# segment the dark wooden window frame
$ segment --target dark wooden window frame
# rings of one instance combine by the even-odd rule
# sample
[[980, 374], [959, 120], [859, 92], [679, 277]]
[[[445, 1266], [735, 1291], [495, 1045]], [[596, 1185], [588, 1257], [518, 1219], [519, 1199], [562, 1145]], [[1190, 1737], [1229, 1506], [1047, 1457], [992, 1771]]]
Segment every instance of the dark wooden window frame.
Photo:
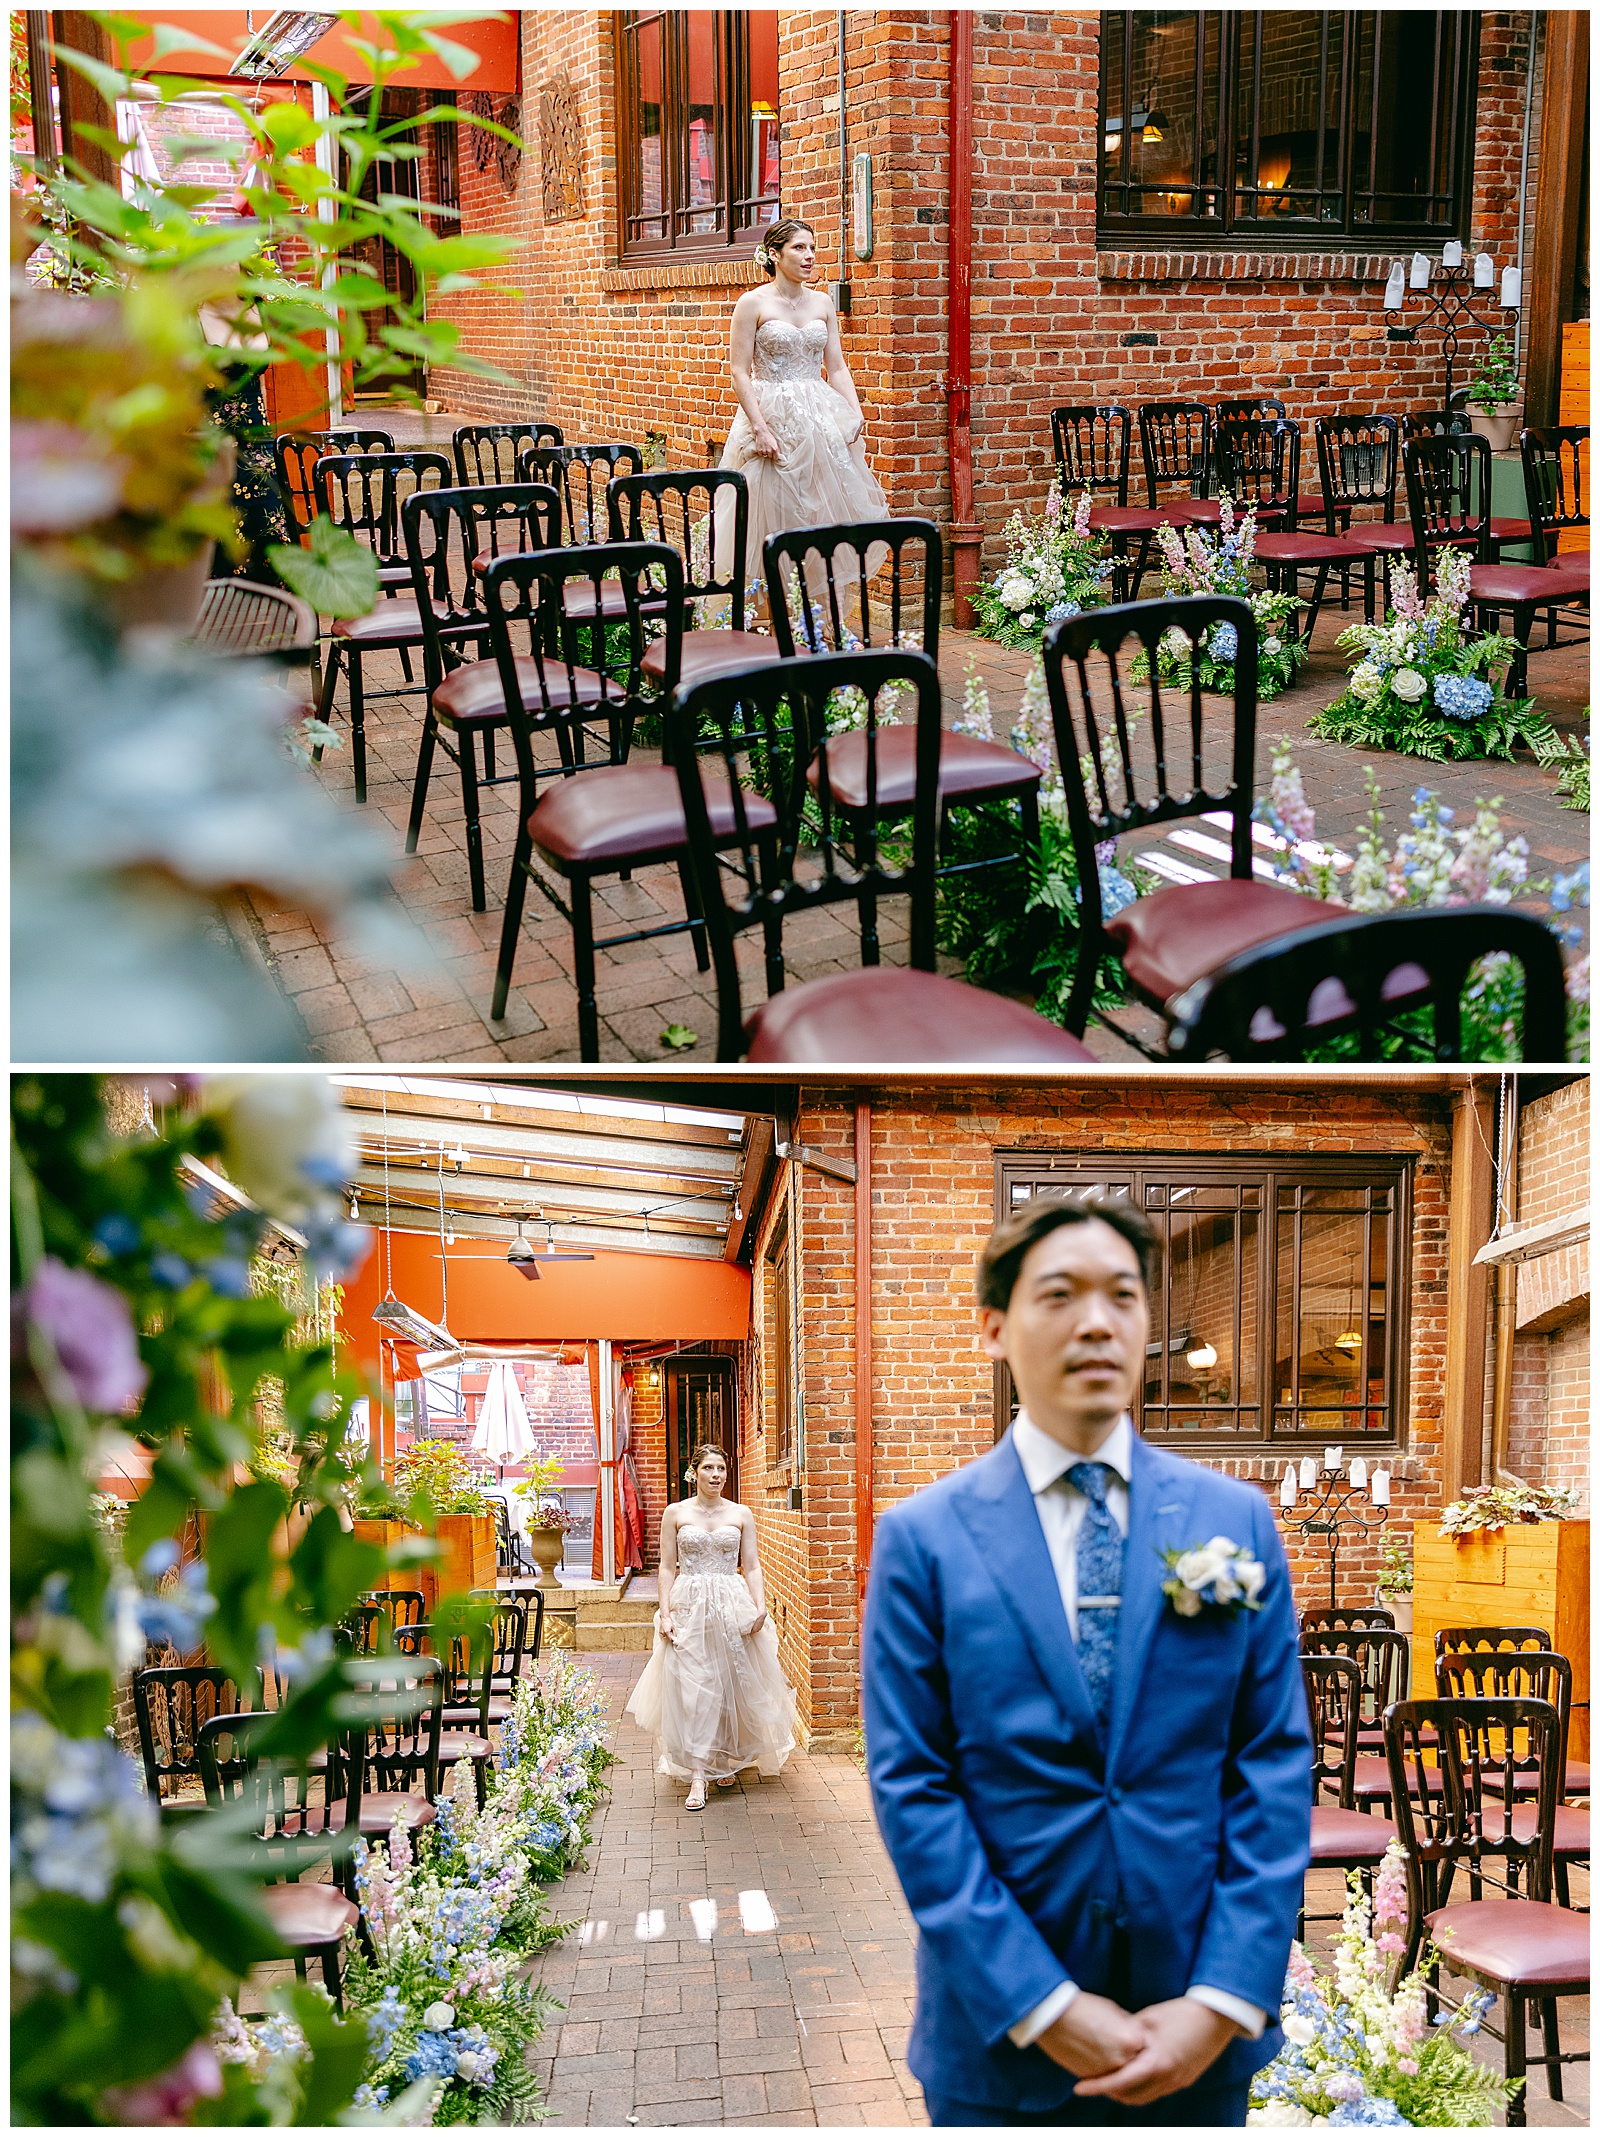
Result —
[[[749, 148], [750, 77], [747, 10], [715, 10], [717, 201], [694, 208], [687, 203], [686, 59], [687, 11], [678, 9], [617, 10], [615, 21], [616, 132], [618, 155], [618, 249], [623, 261], [669, 257], [723, 259], [754, 252], [768, 224], [756, 214], [766, 197], [756, 193]], [[630, 230], [630, 223], [643, 219], [634, 213], [639, 164], [637, 30], [656, 19], [662, 24], [662, 216], [668, 228], [657, 235]], [[705, 232], [678, 227], [711, 207], [719, 218], [719, 227]]]
[[[1139, 1208], [1146, 1185], [1260, 1185], [1258, 1344], [1264, 1353], [1256, 1360], [1258, 1430], [1215, 1433], [1151, 1430], [1151, 1441], [1205, 1458], [1300, 1454], [1327, 1444], [1328, 1429], [1277, 1431], [1274, 1376], [1278, 1297], [1278, 1191], [1284, 1187], [1386, 1189], [1392, 1194], [1384, 1320], [1386, 1401], [1389, 1431], [1363, 1431], [1348, 1443], [1363, 1455], [1403, 1453], [1408, 1445], [1408, 1392], [1413, 1160], [1387, 1153], [1290, 1155], [1226, 1153], [1198, 1157], [1182, 1153], [1012, 1150], [995, 1152], [995, 1220], [1011, 1213], [1013, 1186], [1032, 1183], [1036, 1192], [1064, 1192], [1114, 1179], [1130, 1181]], [[1009, 1369], [998, 1361], [994, 1368], [994, 1435], [997, 1441], [1010, 1423], [1013, 1395]]]
[[[1322, 171], [1323, 191], [1339, 192], [1343, 205], [1337, 218], [1261, 218], [1236, 213], [1236, 193], [1259, 194], [1259, 78], [1252, 99], [1251, 160], [1242, 182], [1236, 171], [1236, 90], [1243, 54], [1259, 52], [1259, 36], [1252, 31], [1264, 11], [1198, 11], [1195, 77], [1195, 140], [1203, 138], [1204, 57], [1199, 34], [1218, 39], [1216, 176], [1206, 185], [1196, 170], [1189, 214], [1151, 215], [1119, 209], [1109, 203], [1135, 189], [1127, 151], [1134, 109], [1145, 85], [1132, 81], [1132, 28], [1137, 11], [1123, 10], [1123, 110], [1107, 111], [1105, 48], [1113, 14], [1102, 12], [1096, 145], [1097, 237], [1102, 244], [1119, 244], [1136, 237], [1145, 249], [1166, 239], [1176, 249], [1193, 250], [1197, 242], [1216, 249], [1348, 251], [1354, 243], [1381, 250], [1469, 235], [1480, 17], [1473, 11], [1445, 11], [1456, 23], [1450, 85], [1436, 94], [1428, 126], [1452, 125], [1447, 212], [1433, 220], [1381, 221], [1355, 216], [1358, 196], [1372, 201], [1376, 165], [1369, 160], [1367, 184], [1357, 185], [1352, 167], [1355, 126], [1348, 121], [1355, 92], [1355, 31], [1375, 20], [1378, 11], [1324, 11], [1323, 61], [1327, 56], [1326, 22], [1342, 16], [1341, 112], [1335, 172]], [[1126, 177], [1103, 174], [1100, 160], [1108, 122], [1115, 119], [1120, 131], [1119, 163]], [[1216, 214], [1200, 213], [1203, 195], [1215, 196]], [[1190, 193], [1188, 185], [1156, 189]]]

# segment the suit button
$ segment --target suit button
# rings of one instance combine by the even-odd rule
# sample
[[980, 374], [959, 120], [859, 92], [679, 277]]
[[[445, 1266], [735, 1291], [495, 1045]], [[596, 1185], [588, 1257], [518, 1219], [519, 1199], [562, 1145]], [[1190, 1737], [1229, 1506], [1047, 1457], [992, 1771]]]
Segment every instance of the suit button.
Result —
[[1113, 1786], [1107, 1790], [1107, 1801], [1114, 1806], [1120, 1805], [1123, 1798], [1123, 1793], [1119, 1786]]

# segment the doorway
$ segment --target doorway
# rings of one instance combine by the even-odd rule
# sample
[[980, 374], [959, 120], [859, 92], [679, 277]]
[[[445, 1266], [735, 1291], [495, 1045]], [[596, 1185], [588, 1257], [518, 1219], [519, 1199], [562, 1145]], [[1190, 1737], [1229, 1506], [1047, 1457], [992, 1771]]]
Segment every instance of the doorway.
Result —
[[732, 1360], [722, 1357], [679, 1356], [666, 1361], [667, 1481], [669, 1504], [691, 1496], [683, 1471], [697, 1447], [704, 1443], [716, 1444], [726, 1456], [729, 1473], [724, 1495], [730, 1500], [738, 1500], [737, 1422]]

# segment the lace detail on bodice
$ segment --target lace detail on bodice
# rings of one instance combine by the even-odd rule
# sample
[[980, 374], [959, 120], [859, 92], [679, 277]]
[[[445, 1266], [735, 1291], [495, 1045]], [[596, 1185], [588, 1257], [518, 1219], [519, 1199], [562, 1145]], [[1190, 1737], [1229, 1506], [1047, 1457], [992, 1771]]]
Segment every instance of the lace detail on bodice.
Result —
[[764, 383], [787, 384], [822, 381], [822, 361], [828, 338], [826, 321], [816, 320], [799, 325], [769, 319], [757, 328], [753, 375]]
[[740, 1555], [740, 1526], [728, 1523], [711, 1530], [681, 1527], [676, 1538], [679, 1574], [694, 1576], [738, 1576]]

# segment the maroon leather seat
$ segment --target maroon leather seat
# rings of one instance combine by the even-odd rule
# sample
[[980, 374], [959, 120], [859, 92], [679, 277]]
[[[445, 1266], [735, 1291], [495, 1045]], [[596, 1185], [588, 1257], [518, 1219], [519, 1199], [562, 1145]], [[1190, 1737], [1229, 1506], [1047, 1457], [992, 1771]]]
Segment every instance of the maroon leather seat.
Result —
[[[1387, 1800], [1392, 1792], [1387, 1759], [1358, 1757], [1355, 1762], [1355, 1795], [1359, 1801]], [[1415, 1762], [1409, 1759], [1404, 1762], [1408, 1790], [1415, 1788]], [[1436, 1773], [1429, 1785], [1437, 1788], [1438, 1782]]]
[[[681, 642], [679, 677], [680, 684], [705, 681], [733, 669], [775, 662], [782, 657], [778, 645], [770, 635], [745, 631], [708, 629], [684, 632]], [[657, 682], [664, 681], [666, 664], [666, 641], [658, 639], [645, 652], [640, 663], [642, 672]]]
[[306, 1949], [334, 1943], [360, 1918], [357, 1906], [331, 1885], [304, 1882], [270, 1885], [259, 1888], [255, 1896], [281, 1942], [291, 1949]]
[[1407, 522], [1354, 522], [1341, 537], [1364, 553], [1377, 554], [1409, 554], [1415, 547], [1415, 536]]
[[[387, 1835], [397, 1815], [402, 1816], [408, 1830], [436, 1823], [436, 1807], [420, 1792], [388, 1791], [364, 1791], [361, 1799], [359, 1829], [364, 1838], [382, 1838]], [[308, 1826], [312, 1835], [343, 1830], [346, 1819], [346, 1804], [337, 1802], [326, 1807], [313, 1806], [309, 1814], [291, 1813], [283, 1822], [282, 1830], [287, 1834], [301, 1833]]]
[[[1222, 499], [1184, 499], [1183, 508], [1189, 523], [1206, 527], [1213, 527], [1220, 523]], [[1286, 517], [1286, 507], [1270, 505], [1257, 508], [1257, 526], [1261, 527], [1276, 523]], [[1235, 519], [1243, 519], [1249, 508], [1248, 503], [1235, 500], [1233, 506]], [[1316, 509], [1321, 512], [1320, 500]]]
[[487, 1737], [472, 1731], [456, 1730], [441, 1731], [439, 1742], [439, 1758], [441, 1764], [449, 1764], [465, 1758], [485, 1758], [492, 1754], [492, 1745]]
[[423, 629], [415, 600], [404, 597], [381, 602], [365, 616], [335, 619], [330, 630], [333, 637], [347, 640], [363, 650], [422, 643]]
[[1565, 1771], [1566, 1791], [1568, 1796], [1589, 1795], [1591, 1791], [1590, 1768], [1588, 1762], [1568, 1758]]
[[[529, 819], [529, 833], [545, 856], [558, 865], [597, 868], [607, 864], [635, 866], [680, 855], [688, 841], [677, 774], [668, 767], [624, 765], [600, 766], [557, 781], [543, 793]], [[726, 773], [707, 768], [703, 779], [713, 836], [726, 840], [737, 834], [732, 792]], [[747, 790], [744, 804], [747, 823], [756, 829], [776, 826], [776, 812], [765, 798]]]
[[[442, 1720], [447, 1727], [468, 1728], [478, 1720], [477, 1706], [454, 1707], [447, 1704], [443, 1709]], [[488, 1706], [488, 1719], [491, 1724], [506, 1721], [514, 1708], [512, 1697], [492, 1694]]]
[[770, 998], [746, 1023], [749, 1061], [817, 1064], [853, 1062], [893, 1064], [932, 1061], [982, 1064], [1091, 1062], [1094, 1058], [1082, 1042], [1021, 1004], [960, 981], [903, 967], [864, 967], [789, 988]]
[[1176, 886], [1142, 897], [1108, 922], [1105, 933], [1118, 950], [1130, 982], [1151, 1000], [1162, 1004], [1240, 952], [1278, 936], [1328, 920], [1349, 919], [1347, 909], [1268, 883], [1229, 879], [1209, 883]]
[[1489, 524], [1491, 540], [1504, 543], [1532, 543], [1532, 524], [1526, 519], [1492, 517]]
[[1588, 1982], [1590, 1951], [1588, 1918], [1562, 1906], [1514, 1899], [1460, 1903], [1434, 1911], [1425, 1917], [1427, 1927], [1450, 1961], [1507, 1984], [1549, 1986]]
[[[940, 791], [944, 799], [968, 799], [984, 793], [1000, 794], [1040, 783], [1043, 771], [1029, 759], [1001, 744], [947, 731], [942, 735], [940, 751]], [[877, 801], [880, 809], [910, 807], [915, 796], [917, 734], [913, 725], [891, 725], [877, 729]], [[847, 812], [867, 807], [868, 752], [864, 733], [844, 734], [827, 745], [827, 779], [836, 804]], [[813, 762], [807, 777], [814, 790], [821, 785], [821, 763]]]
[[1150, 533], [1171, 516], [1167, 511], [1135, 506], [1105, 505], [1091, 507], [1089, 522], [1091, 531], [1115, 534]]
[[[1554, 1816], [1554, 1851], [1557, 1856], [1569, 1858], [1587, 1858], [1590, 1853], [1590, 1816], [1587, 1808], [1557, 1805]], [[1512, 1834], [1525, 1844], [1533, 1839], [1537, 1824], [1536, 1806], [1529, 1803], [1513, 1807], [1511, 1822]], [[1486, 1819], [1494, 1815], [1486, 1811]]]
[[1470, 590], [1473, 601], [1497, 602], [1505, 606], [1533, 603], [1537, 605], [1589, 594], [1589, 561], [1587, 555], [1573, 555], [1548, 568], [1527, 565], [1474, 565], [1471, 570]]
[[1356, 561], [1367, 552], [1348, 537], [1303, 529], [1290, 532], [1266, 532], [1258, 535], [1255, 546], [1256, 560], [1262, 564], [1303, 565], [1337, 564]]
[[1311, 1849], [1313, 1865], [1381, 1860], [1390, 1841], [1395, 1838], [1395, 1828], [1390, 1821], [1352, 1809], [1318, 1805], [1311, 1812]]
[[[432, 695], [435, 712], [459, 725], [504, 720], [506, 713], [498, 666], [494, 660], [478, 660], [463, 665], [445, 678]], [[535, 709], [543, 702], [562, 707], [575, 703], [594, 702], [597, 717], [603, 716], [605, 683], [597, 672], [584, 668], [567, 669], [557, 660], [545, 663], [543, 699], [538, 666], [532, 659], [518, 658], [516, 667], [524, 705]]]
[[[564, 615], [579, 620], [590, 618], [596, 614], [596, 590], [593, 583], [573, 582], [563, 588], [562, 607]], [[623, 619], [629, 614], [625, 591], [620, 581], [601, 581], [599, 589], [599, 613], [605, 617]], [[647, 613], [652, 605], [646, 601], [639, 604]]]

